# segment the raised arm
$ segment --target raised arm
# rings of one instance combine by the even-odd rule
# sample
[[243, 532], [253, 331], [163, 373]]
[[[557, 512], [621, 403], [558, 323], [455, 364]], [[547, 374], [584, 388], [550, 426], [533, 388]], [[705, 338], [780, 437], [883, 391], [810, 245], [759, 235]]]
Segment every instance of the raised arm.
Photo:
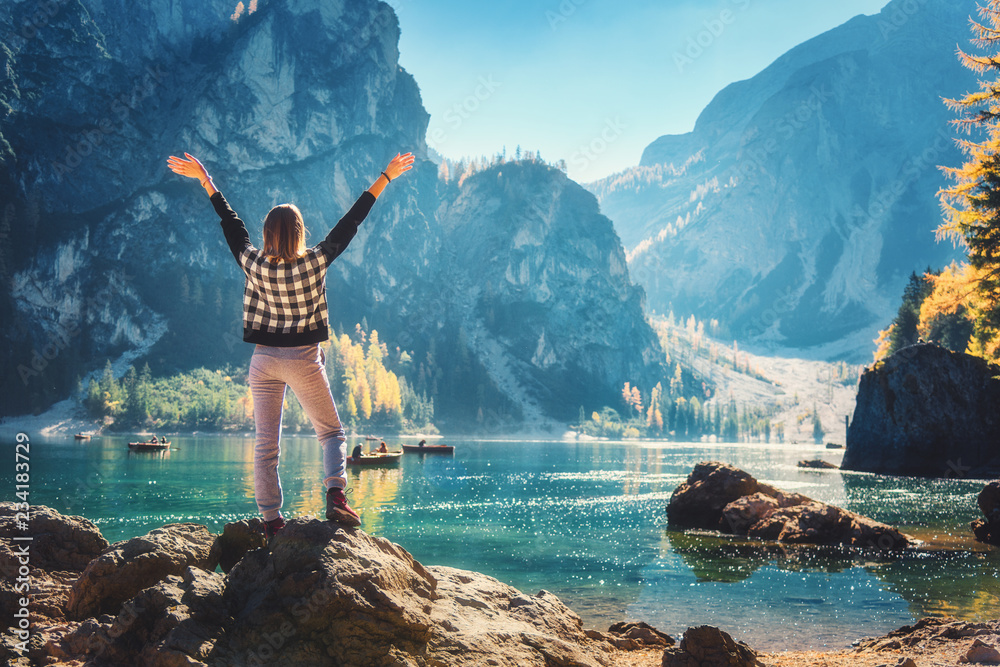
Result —
[[385, 169], [368, 190], [376, 199], [381, 194], [387, 184], [403, 173], [411, 169], [414, 161], [414, 157], [411, 152], [404, 154], [398, 154], [393, 158]]
[[198, 179], [199, 181], [210, 197], [218, 191], [215, 187], [211, 177], [201, 162], [191, 155], [185, 152], [184, 154], [187, 159], [180, 158], [173, 156], [169, 156], [167, 162], [170, 169], [178, 174], [186, 177]]
[[240, 256], [244, 249], [252, 245], [249, 239], [249, 235], [243, 222], [227, 203], [224, 197], [216, 188], [204, 165], [193, 156], [185, 152], [185, 159], [172, 156], [168, 157], [168, 167], [177, 174], [187, 177], [198, 179], [208, 195], [218, 215], [228, 244], [233, 255], [239, 261]]
[[366, 217], [377, 198], [382, 192], [388, 183], [412, 168], [414, 160], [412, 153], [396, 155], [368, 190], [362, 194], [352, 207], [340, 220], [323, 241], [318, 244], [327, 254], [331, 261], [340, 255], [347, 247], [356, 234], [360, 225]]

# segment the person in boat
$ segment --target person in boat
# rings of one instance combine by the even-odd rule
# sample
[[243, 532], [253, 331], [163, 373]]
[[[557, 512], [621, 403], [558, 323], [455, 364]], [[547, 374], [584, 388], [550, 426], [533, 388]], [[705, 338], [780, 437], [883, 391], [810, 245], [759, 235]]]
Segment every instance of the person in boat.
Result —
[[422, 448], [425, 446], [426, 442], [426, 440], [422, 439], [423, 440], [419, 441], [418, 446]]
[[380, 453], [388, 453], [386, 441], [381, 441], [379, 448], [376, 450]]
[[351, 456], [354, 460], [359, 460], [363, 455], [363, 449], [360, 443], [353, 448]]
[[256, 345], [250, 362], [249, 377], [256, 429], [254, 460], [254, 497], [265, 522], [265, 532], [269, 537], [285, 526], [281, 513], [283, 498], [278, 472], [282, 407], [287, 387], [292, 390], [315, 429], [323, 451], [323, 483], [327, 491], [326, 518], [348, 526], [360, 526], [359, 515], [348, 505], [344, 490], [346, 483], [346, 436], [330, 388], [325, 369], [325, 354], [319, 343], [330, 339], [325, 279], [330, 264], [345, 251], [377, 199], [388, 184], [413, 167], [413, 154], [396, 155], [371, 185], [319, 244], [307, 249], [305, 242], [305, 227], [300, 210], [293, 204], [278, 204], [264, 218], [262, 248], [254, 247], [244, 224], [215, 185], [204, 164], [186, 152], [183, 158], [170, 156], [166, 163], [174, 173], [198, 180], [213, 204], [230, 250], [245, 275], [243, 306], [243, 340]]
[[157, 444], [158, 442], [157, 437], [154, 433], [150, 441], [153, 444]]

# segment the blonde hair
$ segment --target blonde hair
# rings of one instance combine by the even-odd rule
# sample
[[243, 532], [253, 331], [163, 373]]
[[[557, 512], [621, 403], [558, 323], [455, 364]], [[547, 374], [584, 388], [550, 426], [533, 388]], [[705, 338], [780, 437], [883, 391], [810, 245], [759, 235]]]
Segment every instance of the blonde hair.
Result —
[[293, 260], [305, 254], [305, 227], [300, 210], [293, 204], [281, 204], [272, 208], [265, 218], [263, 229], [263, 254], [271, 259], [280, 260]]

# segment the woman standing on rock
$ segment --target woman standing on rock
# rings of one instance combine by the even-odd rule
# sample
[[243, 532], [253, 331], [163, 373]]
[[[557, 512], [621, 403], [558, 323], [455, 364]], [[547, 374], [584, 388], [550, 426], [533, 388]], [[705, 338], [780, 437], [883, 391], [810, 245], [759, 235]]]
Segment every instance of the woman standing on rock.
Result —
[[256, 503], [263, 516], [268, 538], [285, 526], [280, 511], [283, 498], [277, 469], [280, 450], [281, 415], [286, 386], [291, 388], [312, 423], [323, 449], [324, 484], [327, 489], [327, 519], [349, 526], [360, 526], [360, 517], [348, 504], [343, 490], [346, 485], [346, 439], [325, 371], [325, 355], [318, 343], [329, 339], [325, 278], [329, 264], [345, 250], [385, 186], [413, 166], [413, 154], [396, 155], [381, 174], [318, 246], [305, 247], [305, 228], [299, 208], [289, 203], [273, 207], [264, 220], [262, 250], [252, 244], [245, 226], [214, 185], [205, 167], [187, 152], [185, 158], [168, 157], [168, 167], [179, 175], [198, 179], [218, 213], [228, 245], [246, 277], [243, 304], [244, 341], [256, 344], [250, 365], [249, 378], [254, 405], [256, 436], [254, 463], [254, 483]]

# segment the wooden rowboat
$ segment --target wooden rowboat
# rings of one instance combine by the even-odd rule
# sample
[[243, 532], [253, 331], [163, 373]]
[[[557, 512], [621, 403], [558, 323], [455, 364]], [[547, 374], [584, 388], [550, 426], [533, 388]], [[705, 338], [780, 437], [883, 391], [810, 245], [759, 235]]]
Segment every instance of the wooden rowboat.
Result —
[[132, 451], [161, 451], [169, 449], [171, 443], [169, 442], [160, 442], [156, 443], [146, 442], [132, 442], [128, 443], [129, 449]]
[[397, 452], [363, 454], [360, 458], [348, 457], [346, 460], [349, 465], [364, 466], [374, 466], [398, 464], [402, 456], [402, 451]]
[[402, 448], [404, 452], [426, 454], [447, 454], [454, 453], [454, 446], [448, 445], [426, 445], [422, 446], [418, 445], [411, 445], [403, 444]]

